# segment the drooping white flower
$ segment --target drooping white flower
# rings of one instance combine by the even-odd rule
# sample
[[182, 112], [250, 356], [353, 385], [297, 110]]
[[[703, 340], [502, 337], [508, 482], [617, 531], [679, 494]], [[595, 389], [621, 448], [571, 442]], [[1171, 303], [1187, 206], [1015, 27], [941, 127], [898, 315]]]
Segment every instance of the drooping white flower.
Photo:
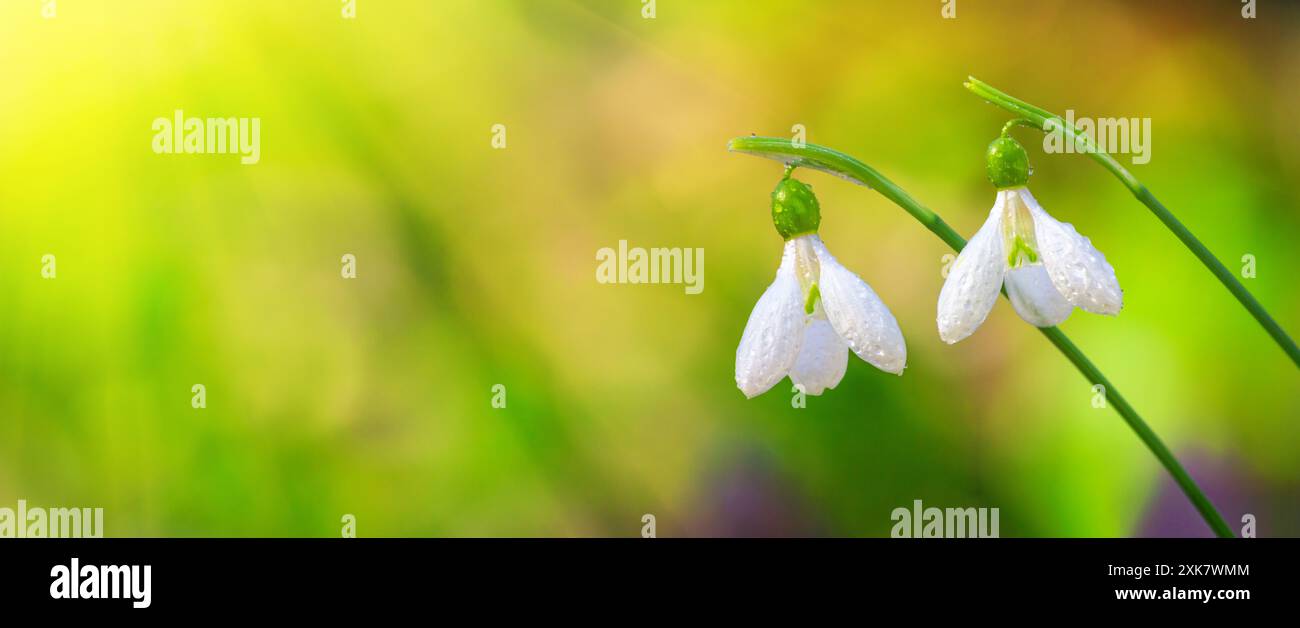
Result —
[[773, 194], [773, 215], [778, 231], [786, 238], [782, 260], [775, 279], [759, 299], [750, 316], [737, 349], [735, 376], [738, 387], [749, 399], [765, 392], [787, 376], [808, 394], [817, 395], [839, 384], [846, 372], [849, 350], [881, 370], [901, 375], [906, 363], [906, 346], [896, 319], [868, 284], [835, 260], [816, 233], [819, 222], [818, 208], [808, 186], [787, 177]]
[[968, 337], [984, 322], [1004, 284], [1015, 311], [1026, 321], [1038, 327], [1050, 327], [1063, 322], [1075, 307], [1098, 314], [1117, 315], [1122, 307], [1123, 295], [1113, 268], [1096, 248], [1070, 224], [1057, 221], [1046, 212], [1023, 185], [1000, 189], [988, 219], [966, 245], [952, 265], [938, 300], [937, 321], [940, 338], [950, 344]]

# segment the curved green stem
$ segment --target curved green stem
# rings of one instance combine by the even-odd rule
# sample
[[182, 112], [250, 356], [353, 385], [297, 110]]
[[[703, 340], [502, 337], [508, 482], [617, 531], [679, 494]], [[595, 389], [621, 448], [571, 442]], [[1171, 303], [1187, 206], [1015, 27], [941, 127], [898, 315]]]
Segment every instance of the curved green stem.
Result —
[[1015, 118], [1005, 123], [1000, 134], [1002, 136], [1008, 136], [1013, 128], [1017, 126], [1022, 126], [1034, 128], [1040, 128], [1034, 122], [1025, 118]]
[[[968, 90], [990, 102], [1011, 112], [1027, 122], [1024, 126], [1030, 126], [1046, 133], [1061, 132], [1082, 152], [1088, 155], [1121, 181], [1139, 201], [1145, 205], [1217, 278], [1251, 314], [1298, 367], [1300, 367], [1300, 348], [1235, 276], [1166, 208], [1128, 171], [1107, 153], [1099, 150], [1091, 139], [1057, 115], [1008, 95], [970, 76], [964, 85]], [[1014, 120], [1002, 129], [1004, 134], [1018, 121]]]
[[[901, 188], [861, 161], [832, 149], [812, 144], [796, 146], [786, 138], [752, 137], [735, 138], [729, 142], [728, 150], [770, 158], [792, 166], [809, 168], [832, 174], [875, 190], [910, 214], [958, 253], [967, 242], [933, 211], [916, 201]], [[1168, 471], [1213, 531], [1220, 537], [1232, 538], [1234, 534], [1206, 496], [1171, 452], [1101, 372], [1069, 338], [1056, 327], [1039, 329], [1092, 384], [1103, 386], [1106, 399]]]

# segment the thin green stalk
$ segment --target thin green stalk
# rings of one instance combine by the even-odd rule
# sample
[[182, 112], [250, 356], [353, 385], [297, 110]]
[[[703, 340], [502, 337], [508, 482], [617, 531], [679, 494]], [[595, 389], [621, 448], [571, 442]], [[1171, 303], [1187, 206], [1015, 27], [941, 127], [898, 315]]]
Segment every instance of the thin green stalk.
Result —
[[[990, 102], [1009, 111], [1023, 119], [1023, 126], [1030, 126], [1046, 133], [1059, 131], [1082, 152], [1088, 155], [1122, 182], [1138, 200], [1146, 206], [1215, 276], [1251, 314], [1299, 368], [1300, 366], [1300, 348], [1235, 276], [1166, 208], [1154, 197], [1148, 189], [1110, 155], [1098, 149], [1092, 139], [1057, 115], [1008, 95], [970, 76], [964, 85], [968, 90]], [[1022, 121], [1013, 120], [1008, 126]]]
[[[901, 188], [864, 163], [846, 154], [815, 144], [795, 144], [787, 139], [751, 136], [736, 138], [729, 142], [729, 150], [775, 159], [791, 166], [810, 168], [832, 174], [875, 190], [906, 211], [958, 253], [967, 242], [935, 213], [915, 200]], [[1177, 459], [1104, 375], [1070, 339], [1056, 327], [1039, 329], [1093, 385], [1103, 385], [1107, 402], [1114, 408], [1171, 475], [1213, 531], [1220, 537], [1230, 538], [1234, 535], [1222, 517]]]

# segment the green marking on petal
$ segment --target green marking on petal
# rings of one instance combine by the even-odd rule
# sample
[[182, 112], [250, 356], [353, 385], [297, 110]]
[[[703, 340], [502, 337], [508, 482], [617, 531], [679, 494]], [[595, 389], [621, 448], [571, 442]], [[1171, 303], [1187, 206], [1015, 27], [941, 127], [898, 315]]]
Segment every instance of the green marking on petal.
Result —
[[1032, 264], [1038, 262], [1038, 256], [1033, 247], [1029, 245], [1021, 235], [1017, 234], [1013, 239], [1007, 261], [1009, 267], [1014, 268], [1018, 268], [1026, 262]]
[[814, 314], [816, 302], [820, 297], [818, 285], [815, 282], [811, 287], [808, 293], [805, 305], [805, 313], [809, 315]]

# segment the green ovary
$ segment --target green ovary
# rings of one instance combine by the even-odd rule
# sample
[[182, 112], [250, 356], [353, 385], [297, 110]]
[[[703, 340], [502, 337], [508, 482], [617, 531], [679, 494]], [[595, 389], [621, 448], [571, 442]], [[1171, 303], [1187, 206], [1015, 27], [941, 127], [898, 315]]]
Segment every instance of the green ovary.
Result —
[[771, 194], [771, 215], [776, 230], [786, 241], [800, 235], [813, 234], [817, 232], [820, 222], [820, 211], [819, 204], [810, 186], [790, 177], [788, 171], [786, 175], [778, 184]]

